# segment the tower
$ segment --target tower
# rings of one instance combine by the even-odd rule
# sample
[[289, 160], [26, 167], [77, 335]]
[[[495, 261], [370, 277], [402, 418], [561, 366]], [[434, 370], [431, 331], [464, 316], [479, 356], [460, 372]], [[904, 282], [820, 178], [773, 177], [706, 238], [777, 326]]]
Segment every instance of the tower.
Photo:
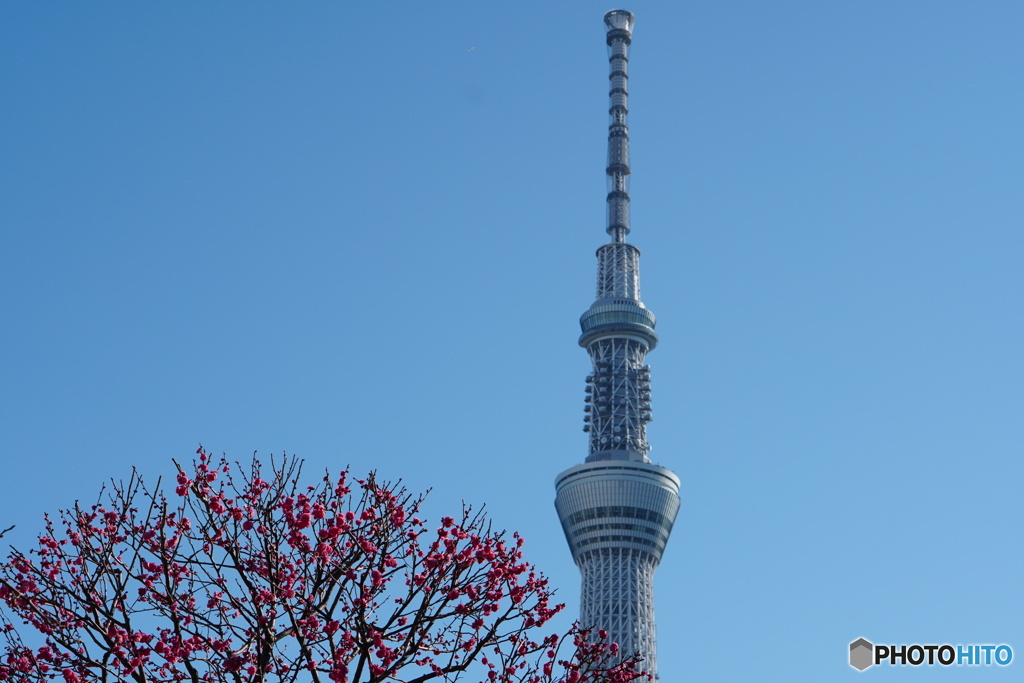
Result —
[[678, 476], [649, 460], [646, 424], [651, 420], [650, 367], [645, 364], [646, 353], [656, 347], [655, 316], [641, 303], [639, 289], [639, 250], [624, 240], [630, 231], [628, 182], [630, 173], [627, 116], [627, 66], [634, 16], [626, 10], [613, 10], [605, 15], [610, 66], [608, 157], [607, 231], [611, 240], [597, 250], [597, 299], [580, 319], [582, 333], [578, 342], [590, 355], [593, 371], [586, 377], [584, 431], [588, 433], [589, 448], [585, 462], [563, 471], [556, 479], [556, 508], [571, 551], [582, 576], [580, 624], [606, 630], [624, 656], [641, 653], [644, 670], [656, 676], [656, 646], [652, 579], [667, 543], [680, 504]]

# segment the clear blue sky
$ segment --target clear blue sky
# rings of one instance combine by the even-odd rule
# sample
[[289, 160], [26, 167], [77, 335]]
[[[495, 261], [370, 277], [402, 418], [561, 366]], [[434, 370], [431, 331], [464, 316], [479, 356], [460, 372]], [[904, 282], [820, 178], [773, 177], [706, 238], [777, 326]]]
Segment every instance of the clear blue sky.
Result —
[[[582, 411], [587, 355], [576, 346], [578, 316], [593, 300], [594, 249], [602, 243], [607, 89], [602, 2], [281, 3], [224, 1], [157, 3], [6, 2], [0, 5], [0, 231], [2, 526], [18, 524], [13, 540], [24, 545], [40, 527], [43, 512], [93, 497], [103, 480], [139, 469], [154, 478], [201, 444], [234, 457], [294, 451], [316, 469], [349, 465], [432, 490], [435, 517], [467, 501], [487, 504], [498, 524], [524, 532], [530, 557], [552, 577], [575, 613], [579, 583], [552, 506], [554, 475], [585, 457]], [[1024, 668], [1024, 360], [1024, 4], [1015, 1], [637, 2], [631, 69], [633, 240], [642, 250], [643, 298], [658, 316], [662, 343], [653, 354], [652, 458], [681, 475], [684, 505], [657, 581], [660, 669], [664, 682], [776, 680], [1012, 680]], [[1010, 643], [1017, 654], [1012, 670], [852, 670], [845, 664], [847, 643], [858, 637], [892, 643]]]

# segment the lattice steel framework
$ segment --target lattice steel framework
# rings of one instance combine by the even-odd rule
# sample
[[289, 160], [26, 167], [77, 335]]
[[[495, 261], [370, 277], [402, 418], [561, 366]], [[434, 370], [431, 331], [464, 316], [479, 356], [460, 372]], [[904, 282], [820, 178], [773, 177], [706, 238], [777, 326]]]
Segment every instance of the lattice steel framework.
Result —
[[582, 334], [578, 342], [590, 355], [593, 371], [586, 377], [584, 426], [589, 445], [585, 463], [562, 472], [556, 480], [556, 507], [573, 556], [582, 573], [581, 622], [586, 626], [608, 631], [610, 639], [620, 645], [622, 655], [641, 654], [646, 671], [657, 676], [653, 580], [680, 505], [678, 477], [667, 469], [650, 462], [646, 426], [651, 419], [650, 367], [645, 364], [646, 353], [656, 347], [655, 317], [640, 300], [638, 248], [624, 241], [630, 231], [628, 181], [630, 173], [627, 116], [628, 51], [635, 17], [623, 9], [605, 14], [610, 67], [607, 226], [610, 242], [597, 249], [598, 266], [596, 300], [580, 319]]
[[656, 672], [656, 643], [654, 624], [653, 581], [657, 562], [650, 554], [619, 548], [611, 548], [591, 552], [581, 565], [582, 581], [582, 592], [590, 597], [581, 605], [580, 623], [604, 624], [609, 633], [614, 633], [624, 652], [645, 652], [644, 670]]

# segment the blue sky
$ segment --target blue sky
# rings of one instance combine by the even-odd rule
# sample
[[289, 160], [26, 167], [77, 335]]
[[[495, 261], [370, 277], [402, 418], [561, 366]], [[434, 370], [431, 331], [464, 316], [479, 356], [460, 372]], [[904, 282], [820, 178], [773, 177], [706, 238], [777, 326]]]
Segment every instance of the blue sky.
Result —
[[[486, 504], [499, 525], [523, 531], [531, 559], [550, 575], [575, 613], [579, 583], [552, 506], [554, 476], [586, 455], [581, 411], [587, 355], [576, 346], [577, 318], [593, 299], [594, 249], [603, 242], [607, 72], [601, 17], [611, 7], [600, 3], [226, 3], [5, 3], [0, 6], [0, 301], [2, 305], [0, 425], [4, 464], [0, 525], [18, 524], [12, 539], [23, 546], [40, 527], [42, 513], [94, 496], [103, 481], [138, 469], [154, 478], [202, 445], [237, 459], [286, 451], [306, 457], [311, 468], [374, 470], [430, 494], [435, 518], [466, 501]], [[653, 376], [652, 458], [681, 475], [684, 505], [656, 583], [662, 680], [1010, 680], [1024, 663], [1024, 496], [1024, 321], [1024, 125], [1024, 6], [1016, 2], [638, 2], [630, 78], [634, 242], [642, 249], [643, 300], [658, 315], [661, 344], [649, 357]], [[1010, 643], [1017, 654], [1011, 670], [852, 670], [845, 663], [847, 643], [860, 636], [891, 643]]]

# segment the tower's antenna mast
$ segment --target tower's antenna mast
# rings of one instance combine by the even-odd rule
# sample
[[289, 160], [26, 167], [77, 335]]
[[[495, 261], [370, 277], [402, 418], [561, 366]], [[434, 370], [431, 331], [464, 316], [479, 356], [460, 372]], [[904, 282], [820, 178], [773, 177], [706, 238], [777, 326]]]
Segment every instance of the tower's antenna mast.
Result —
[[614, 242], [623, 242], [630, 231], [629, 222], [629, 177], [630, 173], [629, 156], [629, 143], [627, 119], [628, 111], [628, 53], [634, 20], [633, 14], [624, 10], [614, 10], [607, 13], [604, 18], [607, 29], [607, 43], [609, 47], [610, 72], [608, 153], [606, 173], [608, 177], [607, 214], [607, 231]]

